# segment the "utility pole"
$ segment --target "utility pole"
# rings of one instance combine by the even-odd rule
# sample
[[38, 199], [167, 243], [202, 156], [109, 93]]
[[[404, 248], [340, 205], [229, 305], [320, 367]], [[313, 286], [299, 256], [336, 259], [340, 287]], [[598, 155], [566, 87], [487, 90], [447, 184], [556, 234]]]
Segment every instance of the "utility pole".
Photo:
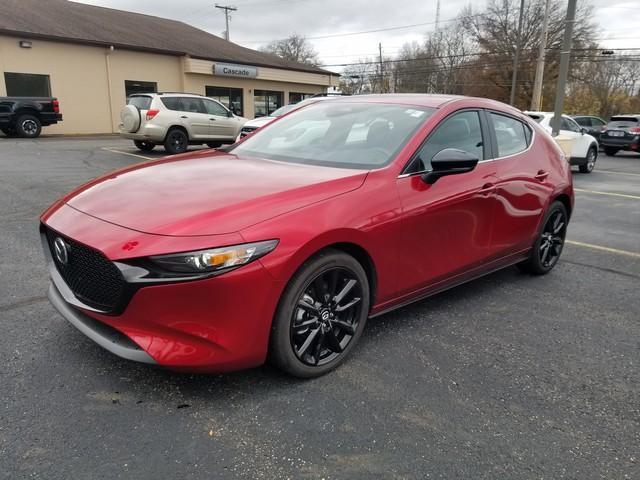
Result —
[[539, 51], [537, 62], [531, 105], [531, 111], [537, 111], [541, 110], [541, 102], [546, 51], [549, 16], [550, 0], [546, 0], [545, 5], [544, 15], [541, 33]]
[[561, 117], [563, 109], [565, 90], [568, 74], [569, 64], [572, 45], [572, 38], [573, 26], [575, 22], [575, 16], [577, 0], [568, 0], [567, 15], [566, 13], [565, 28], [563, 42], [560, 54], [560, 63], [558, 80], [556, 92], [554, 115], [552, 122], [552, 135], [557, 136], [559, 132], [561, 124]]
[[379, 60], [380, 80], [380, 93], [384, 93], [384, 85], [383, 87], [384, 81], [383, 62], [382, 51], [382, 47], [380, 42], [379, 44]]
[[513, 107], [515, 100], [516, 89], [517, 79], [517, 73], [519, 65], [519, 59], [521, 47], [522, 25], [523, 21], [524, 9], [524, 0], [521, 0], [520, 5], [518, 28], [516, 44], [516, 51], [515, 51], [513, 68], [511, 89], [510, 98], [510, 103]]
[[237, 7], [225, 6], [215, 4], [215, 8], [217, 8], [223, 10], [225, 15], [226, 27], [225, 34], [225, 38], [228, 42], [230, 40], [229, 27], [230, 11], [237, 11]]
[[437, 0], [436, 7], [435, 26], [434, 31], [437, 33], [439, 29], [440, 17], [440, 0]]

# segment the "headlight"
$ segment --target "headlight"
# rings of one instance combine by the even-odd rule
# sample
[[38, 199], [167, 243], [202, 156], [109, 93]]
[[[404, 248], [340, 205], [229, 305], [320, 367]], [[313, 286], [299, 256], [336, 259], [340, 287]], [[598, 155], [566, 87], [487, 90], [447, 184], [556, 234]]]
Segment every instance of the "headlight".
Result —
[[181, 273], [201, 273], [214, 272], [240, 266], [246, 264], [263, 256], [272, 251], [278, 245], [278, 240], [270, 240], [260, 242], [189, 252], [174, 254], [155, 256], [148, 258], [154, 263], [167, 271]]

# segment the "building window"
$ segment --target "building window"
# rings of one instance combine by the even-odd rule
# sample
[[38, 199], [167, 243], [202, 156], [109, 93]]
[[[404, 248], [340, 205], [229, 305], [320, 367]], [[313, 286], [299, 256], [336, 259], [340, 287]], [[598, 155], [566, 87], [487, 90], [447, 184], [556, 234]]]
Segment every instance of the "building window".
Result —
[[239, 88], [218, 87], [212, 86], [205, 86], [205, 95], [218, 101], [224, 105], [236, 115], [243, 116], [243, 90]]
[[4, 72], [7, 96], [40, 97], [51, 97], [50, 80], [49, 75], [33, 74], [18, 73]]
[[125, 86], [126, 98], [130, 97], [132, 94], [147, 93], [157, 93], [157, 83], [155, 82], [136, 81], [130, 80], [125, 80]]
[[290, 92], [289, 95], [289, 104], [294, 104], [299, 102], [307, 98], [309, 98], [315, 95], [315, 94], [308, 93]]
[[283, 92], [260, 90], [254, 90], [254, 113], [255, 117], [268, 116], [283, 105]]

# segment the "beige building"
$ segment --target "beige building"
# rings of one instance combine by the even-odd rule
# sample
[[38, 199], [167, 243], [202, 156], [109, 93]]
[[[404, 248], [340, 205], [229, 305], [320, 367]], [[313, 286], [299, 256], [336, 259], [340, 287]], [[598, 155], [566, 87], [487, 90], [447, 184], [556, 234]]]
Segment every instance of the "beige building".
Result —
[[46, 134], [89, 134], [117, 132], [120, 112], [129, 94], [154, 91], [198, 93], [219, 99], [237, 114], [249, 118], [268, 114], [283, 105], [296, 102], [310, 95], [326, 92], [328, 87], [337, 85], [338, 75], [320, 68], [284, 60], [279, 57], [245, 48], [178, 21], [70, 2], [66, 0], [4, 0], [0, 21], [0, 96], [56, 96], [59, 100], [64, 122], [46, 128]]

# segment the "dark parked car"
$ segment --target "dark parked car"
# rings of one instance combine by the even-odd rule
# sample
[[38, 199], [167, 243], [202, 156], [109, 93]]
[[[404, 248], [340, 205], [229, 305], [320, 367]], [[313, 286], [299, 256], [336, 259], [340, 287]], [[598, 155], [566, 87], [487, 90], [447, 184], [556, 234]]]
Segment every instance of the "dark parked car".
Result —
[[41, 132], [42, 126], [52, 125], [62, 121], [62, 117], [58, 100], [52, 97], [47, 98], [25, 97], [0, 97], [0, 130], [7, 136], [12, 137], [16, 136], [26, 138], [34, 138], [39, 136]]
[[613, 116], [607, 124], [601, 136], [601, 143], [606, 154], [612, 156], [621, 150], [640, 152], [640, 115], [634, 114], [632, 115], [625, 115]]
[[606, 123], [603, 119], [595, 116], [581, 115], [575, 115], [571, 117], [577, 122], [579, 126], [585, 129], [585, 133], [587, 133], [595, 138], [600, 142], [601, 134]]

